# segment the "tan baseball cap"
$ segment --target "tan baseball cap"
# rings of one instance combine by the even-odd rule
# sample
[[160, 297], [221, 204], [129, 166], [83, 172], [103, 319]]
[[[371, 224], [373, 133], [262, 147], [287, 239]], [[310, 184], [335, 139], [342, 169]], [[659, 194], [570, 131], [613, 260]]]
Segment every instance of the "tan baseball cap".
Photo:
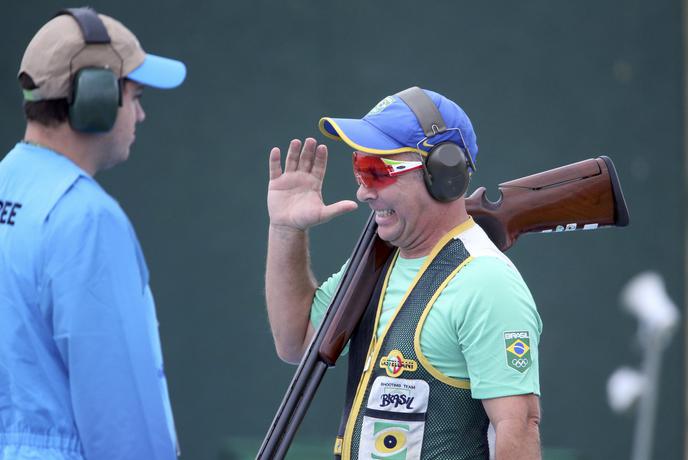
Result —
[[110, 43], [87, 44], [78, 22], [69, 14], [62, 14], [53, 18], [42, 27], [32, 39], [26, 49], [20, 66], [19, 75], [25, 73], [35, 82], [37, 89], [24, 91], [25, 99], [31, 101], [50, 99], [66, 98], [70, 96], [72, 78], [81, 68], [92, 67], [111, 69], [119, 79], [125, 77], [147, 86], [165, 89], [176, 87], [184, 81], [186, 74], [186, 66], [180, 61], [148, 54], [144, 51], [135, 35], [120, 22], [106, 15], [98, 14], [110, 38]]

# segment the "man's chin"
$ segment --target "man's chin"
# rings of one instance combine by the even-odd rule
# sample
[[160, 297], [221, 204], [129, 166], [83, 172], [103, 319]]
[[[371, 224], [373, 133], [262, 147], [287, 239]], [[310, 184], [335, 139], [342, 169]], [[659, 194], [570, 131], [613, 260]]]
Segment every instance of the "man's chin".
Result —
[[383, 240], [395, 246], [394, 242], [398, 239], [398, 232], [391, 228], [387, 228], [386, 226], [381, 226], [383, 227], [378, 226], [377, 231], [378, 237]]
[[105, 171], [110, 169], [128, 160], [130, 152], [128, 149], [127, 151], [120, 154], [116, 155], [109, 159], [109, 161], [100, 165], [97, 172]]

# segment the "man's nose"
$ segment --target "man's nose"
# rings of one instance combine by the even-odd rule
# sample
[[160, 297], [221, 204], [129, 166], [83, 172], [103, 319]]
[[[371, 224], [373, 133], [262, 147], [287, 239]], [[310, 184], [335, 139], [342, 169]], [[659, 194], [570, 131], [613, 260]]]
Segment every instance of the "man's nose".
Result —
[[146, 117], [145, 111], [140, 103], [138, 103], [137, 106], [137, 122], [140, 123], [144, 121]]
[[372, 200], [377, 197], [377, 190], [373, 187], [367, 187], [361, 183], [357, 190], [356, 195], [358, 200], [362, 202], [367, 202]]

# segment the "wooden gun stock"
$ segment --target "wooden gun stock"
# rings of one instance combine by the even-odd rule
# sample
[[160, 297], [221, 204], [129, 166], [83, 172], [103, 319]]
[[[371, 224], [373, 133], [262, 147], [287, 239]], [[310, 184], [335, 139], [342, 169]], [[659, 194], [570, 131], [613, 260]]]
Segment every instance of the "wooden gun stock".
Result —
[[582, 229], [594, 229], [606, 226], [626, 226], [629, 222], [629, 215], [615, 168], [610, 158], [602, 156], [547, 171], [500, 184], [499, 188], [501, 195], [497, 202], [490, 202], [486, 196], [484, 187], [478, 188], [466, 201], [467, 210], [501, 250], [506, 251], [521, 234], [532, 232], [547, 232], [568, 231]]
[[[487, 200], [484, 186], [478, 189], [465, 201], [468, 212], [502, 251], [507, 250], [522, 233], [591, 229], [606, 226], [627, 226], [629, 221], [627, 208], [614, 166], [610, 158], [604, 157], [587, 160], [498, 185], [501, 195], [497, 203]], [[344, 274], [322, 321], [301, 361], [257, 455], [256, 460], [280, 460], [285, 457], [290, 444], [311, 402], [327, 368], [334, 365], [365, 311], [382, 268], [394, 249], [377, 237], [374, 213], [371, 213], [364, 230], [356, 245]]]

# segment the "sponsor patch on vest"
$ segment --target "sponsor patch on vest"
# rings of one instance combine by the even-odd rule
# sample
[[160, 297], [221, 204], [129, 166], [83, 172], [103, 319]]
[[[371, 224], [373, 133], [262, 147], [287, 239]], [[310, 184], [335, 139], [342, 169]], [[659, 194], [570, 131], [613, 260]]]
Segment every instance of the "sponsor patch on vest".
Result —
[[386, 97], [373, 107], [366, 115], [367, 116], [375, 115], [381, 112], [390, 105], [395, 102], [395, 98], [393, 96], [389, 96], [387, 97]]
[[[374, 449], [369, 458], [375, 459], [382, 459], [407, 460], [408, 449], [407, 442], [408, 435], [411, 433], [411, 428], [410, 423], [374, 421], [372, 426], [374, 439]], [[361, 458], [368, 458], [364, 456]]]
[[401, 379], [378, 376], [373, 383], [368, 399], [367, 407], [370, 409], [392, 412], [397, 412], [412, 413], [425, 412], [428, 403], [429, 389], [428, 383], [423, 380]]
[[530, 343], [528, 331], [512, 331], [508, 332], [504, 332], [504, 336], [506, 353], [507, 365], [518, 372], [522, 373], [531, 367], [532, 362], [530, 350]]
[[412, 460], [420, 458], [425, 425], [425, 415], [428, 409], [429, 391], [429, 384], [422, 380], [400, 379], [383, 376], [378, 376], [373, 383], [369, 394], [362, 426], [358, 459]]
[[389, 355], [380, 359], [379, 366], [386, 370], [387, 375], [391, 377], [398, 377], [405, 371], [412, 372], [417, 370], [417, 363], [415, 360], [405, 359], [399, 350], [391, 350]]

